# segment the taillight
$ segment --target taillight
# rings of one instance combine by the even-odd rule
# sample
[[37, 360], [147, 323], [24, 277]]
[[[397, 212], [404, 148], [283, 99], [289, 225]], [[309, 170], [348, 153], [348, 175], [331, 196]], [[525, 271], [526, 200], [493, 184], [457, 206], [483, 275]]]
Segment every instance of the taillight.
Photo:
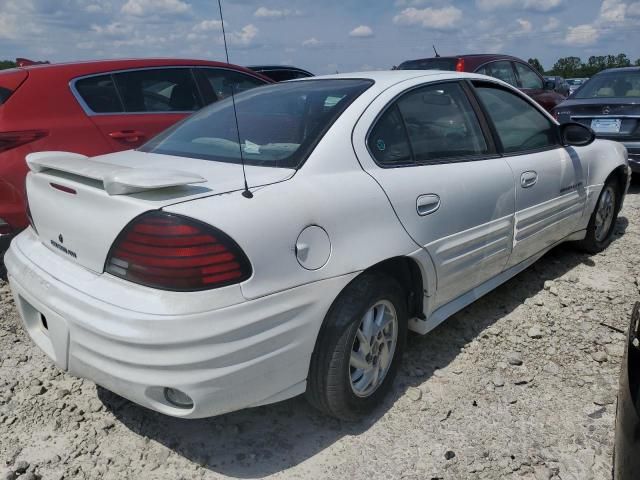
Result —
[[4, 219], [0, 218], [0, 235], [4, 235], [12, 233], [13, 231], [12, 227], [7, 223]]
[[456, 64], [456, 66], [455, 70], [458, 72], [464, 72], [465, 66], [465, 61], [463, 58], [459, 58]]
[[26, 131], [0, 132], [0, 153], [40, 139], [48, 135], [48, 132], [43, 130], [30, 130]]
[[186, 217], [159, 211], [144, 213], [129, 223], [114, 242], [106, 261], [105, 271], [115, 276], [143, 285], [166, 290], [183, 291], [205, 290], [240, 283], [251, 276], [251, 266], [245, 254], [231, 238], [216, 228]]

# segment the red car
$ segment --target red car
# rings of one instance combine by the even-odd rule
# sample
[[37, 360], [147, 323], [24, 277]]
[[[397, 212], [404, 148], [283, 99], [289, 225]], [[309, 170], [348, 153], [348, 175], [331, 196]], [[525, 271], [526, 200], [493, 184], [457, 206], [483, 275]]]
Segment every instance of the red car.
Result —
[[554, 82], [548, 82], [526, 62], [516, 57], [506, 55], [490, 54], [477, 54], [446, 57], [436, 57], [405, 61], [399, 65], [396, 69], [407, 70], [440, 70], [479, 73], [497, 78], [523, 91], [547, 110], [551, 111], [554, 107], [563, 101], [566, 97], [561, 95], [554, 90], [555, 86]]
[[235, 93], [272, 82], [268, 77], [242, 67], [211, 61], [158, 59], [132, 60], [99, 61], [46, 65], [31, 65], [20, 68], [0, 71], [0, 253], [5, 250], [12, 235], [27, 226], [24, 196], [24, 183], [27, 170], [25, 155], [32, 152], [47, 150], [65, 150], [93, 156], [137, 147], [185, 116], [205, 105], [230, 95], [232, 84]]

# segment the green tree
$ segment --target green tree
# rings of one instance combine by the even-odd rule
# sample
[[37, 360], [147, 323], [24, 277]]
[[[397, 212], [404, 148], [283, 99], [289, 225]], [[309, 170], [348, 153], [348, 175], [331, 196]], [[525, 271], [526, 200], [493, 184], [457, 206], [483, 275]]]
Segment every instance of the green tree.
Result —
[[557, 75], [561, 76], [565, 78], [569, 78], [578, 76], [581, 72], [582, 68], [582, 63], [579, 57], [570, 56], [561, 58], [554, 64], [552, 71], [551, 70], [552, 75]]
[[529, 64], [543, 76], [545, 72], [543, 67], [540, 61], [536, 58], [529, 58], [528, 61]]
[[5, 69], [12, 68], [16, 67], [16, 63], [12, 61], [8, 60], [0, 60], [0, 70]]
[[640, 58], [636, 60], [635, 64], [636, 66], [640, 66]]

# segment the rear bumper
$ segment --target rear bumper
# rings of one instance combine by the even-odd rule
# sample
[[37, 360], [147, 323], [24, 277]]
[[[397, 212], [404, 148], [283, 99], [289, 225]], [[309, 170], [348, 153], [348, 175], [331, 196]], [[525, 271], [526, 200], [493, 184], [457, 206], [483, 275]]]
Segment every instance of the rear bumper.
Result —
[[628, 152], [629, 165], [632, 171], [636, 173], [640, 173], [640, 142], [624, 142], [623, 140], [622, 144], [624, 145]]
[[[309, 363], [319, 328], [332, 301], [355, 274], [328, 279], [257, 299], [207, 311], [185, 314], [141, 313], [101, 299], [97, 281], [87, 281], [80, 290], [58, 279], [64, 277], [59, 256], [43, 248], [35, 264], [24, 252], [35, 248], [36, 238], [29, 230], [16, 238], [6, 256], [10, 284], [25, 327], [34, 342], [60, 367], [77, 376], [89, 379], [120, 395], [148, 408], [173, 416], [188, 418], [207, 417], [288, 398], [304, 392]], [[176, 408], [164, 396], [164, 387], [177, 388], [191, 397], [194, 406], [189, 409]], [[118, 279], [112, 280], [124, 290], [129, 286]], [[147, 289], [159, 298], [164, 292]], [[189, 302], [189, 294], [185, 293], [182, 301]], [[68, 261], [70, 269], [80, 268]]]

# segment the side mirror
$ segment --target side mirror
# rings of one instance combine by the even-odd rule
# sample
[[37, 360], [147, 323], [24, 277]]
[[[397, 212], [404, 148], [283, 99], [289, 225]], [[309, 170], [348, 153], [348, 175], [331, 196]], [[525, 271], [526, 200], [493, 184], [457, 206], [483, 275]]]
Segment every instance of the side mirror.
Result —
[[592, 129], [579, 123], [568, 123], [560, 125], [560, 132], [563, 144], [569, 146], [586, 146], [590, 144], [595, 140], [596, 136]]
[[547, 90], [555, 90], [555, 81], [553, 80], [545, 80], [544, 83], [544, 89]]

